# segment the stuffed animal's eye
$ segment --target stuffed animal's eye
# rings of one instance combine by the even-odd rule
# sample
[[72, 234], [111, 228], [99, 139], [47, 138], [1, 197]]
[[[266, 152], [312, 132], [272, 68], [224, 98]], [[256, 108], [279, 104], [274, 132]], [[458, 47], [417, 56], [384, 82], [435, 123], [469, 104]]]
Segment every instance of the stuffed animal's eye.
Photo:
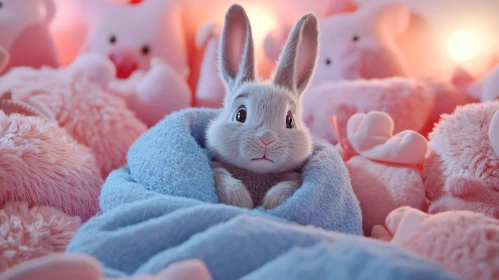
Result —
[[241, 123], [245, 123], [247, 115], [247, 112], [246, 107], [242, 106], [241, 107], [240, 106], [236, 112], [235, 117], [236, 121], [240, 122]]
[[353, 41], [356, 42], [360, 40], [360, 37], [358, 35], [354, 35], [352, 38]]
[[150, 47], [148, 45], [144, 45], [141, 50], [141, 51], [143, 55], [148, 55], [150, 52]]
[[109, 38], [109, 42], [112, 44], [116, 43], [117, 41], [117, 37], [114, 35], [113, 35]]
[[332, 64], [332, 60], [330, 58], [326, 58], [325, 63], [328, 67], [329, 66]]
[[4, 7], [3, 6], [3, 2], [0, 2], [0, 8]]
[[288, 112], [288, 113], [286, 117], [286, 126], [288, 129], [292, 129], [295, 128], [295, 123], [291, 112]]

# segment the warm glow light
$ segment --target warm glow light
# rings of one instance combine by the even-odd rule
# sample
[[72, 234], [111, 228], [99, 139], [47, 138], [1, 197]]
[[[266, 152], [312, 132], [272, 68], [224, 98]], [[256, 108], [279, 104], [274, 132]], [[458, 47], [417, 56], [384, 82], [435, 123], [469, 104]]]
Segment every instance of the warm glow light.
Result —
[[447, 49], [450, 56], [456, 62], [464, 62], [470, 60], [476, 56], [480, 51], [484, 43], [480, 35], [472, 30], [464, 29], [466, 30], [460, 30], [456, 32], [451, 35], [448, 41]]
[[249, 2], [248, 3], [244, 2], [244, 7], [246, 11], [252, 27], [252, 30], [255, 47], [255, 56], [257, 57], [259, 73], [262, 77], [267, 78], [270, 73], [272, 69], [272, 62], [265, 59], [266, 57], [263, 48], [263, 44], [264, 40], [270, 31], [277, 27], [278, 23], [278, 19], [276, 15], [273, 10], [263, 3], [255, 3], [255, 1]]
[[266, 35], [277, 26], [277, 20], [276, 16], [269, 8], [264, 5], [255, 3], [252, 3], [245, 6], [246, 11], [249, 19], [251, 23], [253, 36], [256, 45], [262, 43]]

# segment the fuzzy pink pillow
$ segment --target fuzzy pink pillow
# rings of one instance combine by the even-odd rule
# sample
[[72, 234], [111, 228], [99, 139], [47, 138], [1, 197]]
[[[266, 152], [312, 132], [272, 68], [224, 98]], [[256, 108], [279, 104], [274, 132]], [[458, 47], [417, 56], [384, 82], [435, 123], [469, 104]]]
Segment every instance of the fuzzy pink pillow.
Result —
[[0, 187], [0, 207], [11, 201], [20, 201], [27, 202], [29, 206], [50, 205], [63, 212], [72, 216], [80, 216], [84, 221], [99, 211], [98, 198], [103, 181], [94, 157], [88, 148], [79, 144], [63, 129], [58, 126], [56, 122], [50, 121], [40, 117], [29, 117], [18, 114], [7, 115], [0, 110]]
[[402, 246], [415, 253], [442, 265], [450, 271], [466, 279], [473, 280], [480, 280], [499, 279], [499, 221], [481, 214], [465, 211], [452, 211], [434, 215], [430, 215], [409, 207], [401, 207], [391, 212], [386, 219], [386, 228], [377, 225], [373, 231], [372, 236]]
[[30, 68], [15, 68], [0, 79], [0, 90], [12, 92], [14, 100], [26, 100], [30, 98], [43, 104], [51, 111], [59, 125], [65, 129], [69, 134], [81, 144], [89, 147], [97, 162], [101, 173], [104, 178], [113, 170], [125, 164], [125, 157], [129, 147], [148, 128], [128, 108], [124, 100], [104, 90], [101, 85], [102, 81], [96, 80], [91, 71], [76, 71], [72, 68], [58, 70], [47, 68], [37, 70]]
[[8, 268], [25, 261], [43, 256], [55, 252], [63, 252], [81, 224], [81, 219], [78, 217], [72, 217], [67, 215], [52, 207], [44, 206], [29, 208], [27, 203], [21, 202], [8, 202], [0, 211], [0, 273], [4, 271]]

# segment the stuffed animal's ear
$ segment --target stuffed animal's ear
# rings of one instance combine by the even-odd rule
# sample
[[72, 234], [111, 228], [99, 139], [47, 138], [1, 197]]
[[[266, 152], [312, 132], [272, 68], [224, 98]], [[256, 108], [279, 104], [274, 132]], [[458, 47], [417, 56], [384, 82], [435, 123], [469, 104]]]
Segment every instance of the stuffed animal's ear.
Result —
[[388, 31], [395, 36], [398, 36], [404, 33], [409, 28], [411, 17], [411, 11], [406, 5], [402, 4], [389, 4], [378, 8], [371, 7], [374, 14], [373, 23], [378, 25], [381, 28]]
[[210, 23], [208, 23], [201, 26], [196, 33], [195, 38], [195, 47], [198, 49], [202, 49], [207, 43], [211, 38], [218, 38], [220, 35], [218, 24], [214, 22]]
[[230, 7], [225, 16], [225, 21], [222, 33], [220, 47], [220, 53], [219, 68], [221, 76], [229, 88], [234, 88], [242, 83], [255, 80], [254, 46], [253, 41], [251, 27], [248, 17], [244, 9], [239, 5], [235, 4]]
[[8, 53], [4, 48], [0, 47], [0, 72], [2, 72], [8, 64], [9, 63], [9, 59], [10, 57]]
[[489, 130], [489, 139], [493, 148], [493, 149], [498, 156], [499, 156], [499, 111], [497, 111], [494, 115], [490, 123]]
[[54, 2], [52, 1], [54, 0], [43, 0], [43, 4], [45, 15], [45, 20], [48, 25], [54, 18], [56, 14], [56, 7]]
[[276, 72], [274, 76], [274, 84], [284, 87], [300, 95], [307, 87], [315, 69], [317, 59], [319, 39], [318, 18], [313, 14], [305, 14], [299, 21], [291, 32], [280, 58]]

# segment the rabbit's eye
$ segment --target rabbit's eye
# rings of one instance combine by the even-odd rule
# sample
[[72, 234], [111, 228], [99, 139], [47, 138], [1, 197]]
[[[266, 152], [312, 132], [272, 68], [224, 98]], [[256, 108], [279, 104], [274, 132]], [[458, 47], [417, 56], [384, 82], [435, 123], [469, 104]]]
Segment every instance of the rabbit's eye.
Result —
[[332, 64], [332, 60], [330, 58], [326, 58], [325, 63], [328, 67], [329, 66]]
[[109, 42], [112, 44], [116, 43], [117, 41], [117, 37], [114, 35], [113, 35], [109, 38]]
[[141, 50], [141, 51], [143, 55], [148, 55], [150, 52], [150, 47], [148, 45], [144, 45]]
[[241, 123], [245, 123], [247, 115], [247, 111], [245, 107], [243, 106], [241, 106], [236, 112], [235, 117], [236, 121], [237, 121]]
[[286, 117], [286, 126], [288, 129], [292, 129], [295, 128], [295, 123], [291, 112], [288, 112], [288, 113]]
[[0, 2], [0, 8], [4, 7], [3, 6], [3, 2]]
[[356, 42], [360, 40], [360, 37], [358, 35], [354, 35], [352, 38], [352, 41]]

